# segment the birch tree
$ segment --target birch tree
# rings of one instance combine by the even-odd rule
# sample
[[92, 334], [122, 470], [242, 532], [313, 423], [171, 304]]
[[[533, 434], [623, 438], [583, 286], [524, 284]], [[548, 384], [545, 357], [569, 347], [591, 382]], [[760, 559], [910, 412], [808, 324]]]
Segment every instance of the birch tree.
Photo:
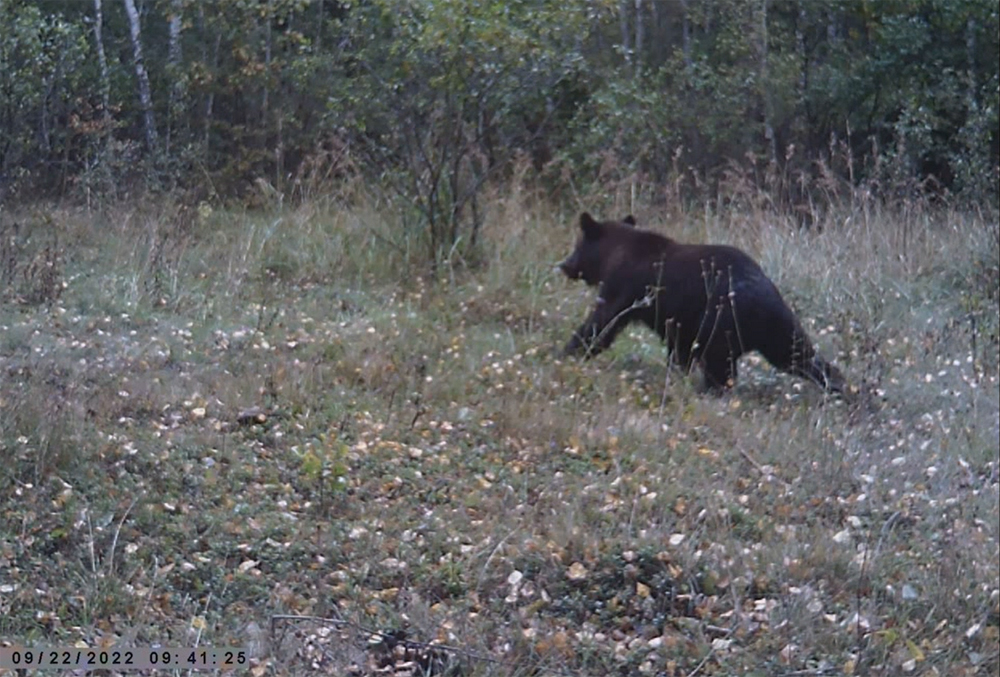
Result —
[[103, 17], [102, 0], [94, 0], [94, 9], [95, 13], [93, 29], [95, 41], [95, 47], [98, 59], [102, 110], [102, 116], [106, 125], [110, 128], [111, 119], [110, 108], [110, 80], [108, 64], [104, 47], [103, 36]]
[[139, 15], [134, 0], [123, 0], [129, 26], [140, 108], [142, 112], [145, 138], [147, 149], [151, 153], [155, 151], [157, 144], [157, 137], [149, 78], [144, 63]]

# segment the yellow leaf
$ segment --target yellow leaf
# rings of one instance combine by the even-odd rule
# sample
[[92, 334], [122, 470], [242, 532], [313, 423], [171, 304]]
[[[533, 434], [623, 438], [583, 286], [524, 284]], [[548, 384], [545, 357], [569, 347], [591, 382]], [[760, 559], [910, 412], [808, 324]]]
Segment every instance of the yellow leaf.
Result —
[[382, 600], [387, 600], [391, 601], [398, 597], [399, 591], [399, 587], [391, 587], [380, 590], [376, 594], [377, 597]]
[[650, 587], [640, 582], [636, 582], [636, 594], [641, 598], [648, 598], [650, 595]]
[[570, 565], [567, 576], [570, 580], [583, 580], [588, 576], [588, 571], [582, 563], [579, 562], [575, 562]]
[[920, 662], [925, 661], [925, 655], [918, 645], [911, 639], [906, 639], [905, 643], [909, 651], [911, 656], [915, 661]]
[[719, 453], [707, 447], [703, 446], [699, 447], [697, 451], [700, 455], [705, 456], [713, 460], [718, 460], [719, 456]]
[[899, 637], [898, 631], [894, 628], [886, 628], [876, 632], [876, 635], [881, 637], [888, 646], [896, 642]]

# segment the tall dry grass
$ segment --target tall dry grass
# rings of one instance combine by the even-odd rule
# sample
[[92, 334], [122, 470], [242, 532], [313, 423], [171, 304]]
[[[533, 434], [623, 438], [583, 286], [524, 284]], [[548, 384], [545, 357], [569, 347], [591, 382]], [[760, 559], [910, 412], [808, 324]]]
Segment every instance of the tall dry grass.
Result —
[[[4, 636], [45, 638], [37, 612], [64, 614], [56, 639], [91, 641], [105, 612], [134, 637], [183, 636], [193, 617], [207, 616], [211, 642], [241, 642], [240, 629], [276, 613], [329, 614], [381, 629], [409, 624], [411, 636], [462, 646], [503, 663], [469, 660], [469, 674], [513, 674], [552, 667], [589, 675], [616, 671], [687, 674], [709, 664], [719, 673], [821, 670], [876, 674], [989, 669], [997, 624], [998, 440], [1000, 433], [996, 218], [918, 203], [890, 208], [859, 191], [817, 215], [809, 228], [747, 187], [736, 208], [681, 204], [675, 186], [653, 186], [633, 177], [584, 196], [564, 188], [555, 200], [523, 178], [485, 196], [480, 258], [428, 266], [411, 223], [362, 187], [289, 205], [277, 199], [254, 211], [205, 205], [122, 205], [94, 213], [43, 207], [18, 215], [18, 256], [34, 261], [44, 228], [59, 231], [62, 292], [42, 303], [19, 291], [28, 263], [16, 264], [0, 315], [0, 443], [6, 456], [3, 510], [40, 535], [16, 555], [53, 590], [72, 579], [87, 613], [18, 591], [0, 627]], [[579, 211], [609, 217], [634, 212], [642, 224], [678, 239], [738, 244], [761, 262], [821, 347], [862, 393], [859, 403], [828, 400], [820, 391], [747, 357], [734, 393], [720, 399], [700, 394], [668, 361], [655, 337], [637, 328], [624, 334], [610, 352], [586, 363], [563, 360], [556, 353], [593, 303], [593, 291], [561, 278], [553, 265], [572, 248]], [[160, 590], [173, 604], [133, 605], [129, 590]], [[272, 670], [294, 672], [295, 651], [276, 643]], [[266, 612], [241, 600], [267, 599]]]

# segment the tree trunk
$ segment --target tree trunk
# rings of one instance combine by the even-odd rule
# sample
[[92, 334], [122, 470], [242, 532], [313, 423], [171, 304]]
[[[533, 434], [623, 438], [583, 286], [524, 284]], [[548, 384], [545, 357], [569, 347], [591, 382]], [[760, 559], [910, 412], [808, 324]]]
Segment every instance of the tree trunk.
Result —
[[[218, 70], [222, 33], [220, 28], [210, 21], [205, 12], [206, 3], [200, 2], [197, 6], [197, 15], [200, 50], [202, 62], [208, 66], [208, 70], [212, 83], [206, 87], [203, 102], [202, 126], [200, 130], [202, 134], [201, 150], [204, 162], [209, 163], [211, 132], [214, 120], [214, 106], [215, 80], [218, 76]], [[210, 41], [214, 31], [214, 46], [210, 47]], [[196, 132], [192, 128], [192, 137]]]
[[798, 80], [798, 98], [800, 102], [804, 100], [805, 94], [808, 84], [808, 77], [809, 63], [805, 43], [805, 31], [807, 24], [808, 18], [804, 2], [804, 0], [798, 0], [798, 13], [795, 30], [795, 35], [796, 51], [800, 69]]
[[689, 0], [681, 0], [682, 24], [682, 51], [685, 68], [689, 73], [693, 68], [691, 43], [691, 33], [689, 13]]
[[629, 4], [628, 0], [621, 0], [619, 11], [620, 25], [622, 45], [622, 53], [626, 63], [629, 64], [631, 63], [632, 52], [630, 44], [629, 13]]
[[180, 38], [182, 27], [182, 0], [171, 0], [170, 15], [168, 25], [168, 55], [167, 70], [168, 76], [172, 82], [169, 88], [168, 99], [168, 120], [166, 132], [166, 151], [169, 155], [171, 146], [172, 134], [179, 118], [179, 109], [183, 95], [183, 81], [181, 77], [181, 53]]
[[324, 0], [319, 0], [315, 3], [317, 12], [316, 21], [316, 35], [314, 39], [315, 49], [316, 54], [323, 54], [323, 45], [322, 41], [324, 21]]
[[[263, 148], [268, 145], [269, 131], [269, 99], [271, 84], [271, 71], [273, 43], [272, 31], [273, 15], [273, 0], [267, 0], [265, 22], [265, 63], [261, 117], [261, 125], [260, 143]], [[282, 170], [282, 146], [280, 116], [280, 105], [276, 109], [278, 139], [275, 149], [275, 167], [274, 188], [279, 191], [283, 191]]]
[[108, 65], [103, 43], [103, 34], [102, 29], [103, 25], [102, 0], [94, 0], [95, 17], [94, 28], [95, 44], [98, 58], [102, 109], [102, 117], [105, 127], [105, 133], [110, 132], [111, 123], [110, 104], [110, 79]]
[[150, 84], [147, 72], [144, 65], [139, 17], [134, 0], [123, 0], [129, 23], [130, 35], [132, 46], [135, 71], [137, 79], [140, 105], [143, 115], [144, 128], [147, 151], [151, 153], [155, 152], [157, 143], [157, 136], [154, 118]]
[[820, 148], [814, 148], [814, 135], [812, 122], [813, 112], [809, 103], [810, 73], [811, 66], [810, 57], [806, 47], [806, 31], [809, 25], [809, 16], [806, 9], [806, 0], [798, 0], [798, 11], [795, 32], [796, 52], [799, 70], [795, 103], [794, 123], [806, 157], [813, 157], [816, 151], [821, 152]]
[[652, 38], [650, 41], [650, 48], [647, 50], [648, 56], [645, 63], [649, 64], [662, 65], [668, 52], [667, 46], [670, 45], [670, 37], [660, 15], [658, 2], [652, 1], [648, 5], [650, 11], [651, 31]]
[[642, 64], [642, 52], [644, 40], [644, 34], [645, 30], [642, 6], [642, 0], [634, 0], [635, 10], [635, 29], [634, 52], [635, 73], [638, 75]]
[[272, 56], [272, 31], [271, 26], [273, 18], [272, 15], [273, 9], [272, 4], [272, 0], [267, 0], [265, 20], [265, 66], [262, 105], [262, 125], [266, 130], [269, 102], [270, 78], [270, 71]]
[[768, 0], [761, 0], [761, 10], [759, 42], [760, 75], [760, 94], [762, 98], [764, 117], [764, 126], [765, 138], [768, 143], [769, 159], [772, 163], [777, 161], [777, 142], [773, 125], [772, 100], [769, 91], [767, 13]]
[[970, 16], [967, 20], [966, 27], [966, 43], [968, 75], [967, 76], [967, 104], [969, 108], [969, 113], [971, 114], [978, 109], [977, 96], [976, 57], [976, 26], [974, 17]]
[[[205, 107], [204, 134], [204, 148], [206, 161], [208, 158], [212, 125], [214, 121], [214, 88], [209, 90], [206, 98]], [[222, 35], [220, 31], [216, 36], [215, 42], [212, 54], [212, 72], [214, 76], [218, 71], [218, 66]]]

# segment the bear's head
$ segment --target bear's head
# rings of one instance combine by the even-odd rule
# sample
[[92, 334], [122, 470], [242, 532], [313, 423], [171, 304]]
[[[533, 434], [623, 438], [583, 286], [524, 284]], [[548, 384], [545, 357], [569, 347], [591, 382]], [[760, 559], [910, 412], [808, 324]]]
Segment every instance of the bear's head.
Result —
[[588, 286], [595, 286], [599, 283], [603, 266], [607, 258], [606, 246], [604, 242], [611, 232], [625, 227], [634, 228], [637, 220], [631, 215], [627, 215], [619, 222], [598, 222], [590, 214], [585, 212], [579, 218], [581, 233], [574, 250], [565, 260], [558, 264], [559, 269], [570, 279], [583, 279]]

